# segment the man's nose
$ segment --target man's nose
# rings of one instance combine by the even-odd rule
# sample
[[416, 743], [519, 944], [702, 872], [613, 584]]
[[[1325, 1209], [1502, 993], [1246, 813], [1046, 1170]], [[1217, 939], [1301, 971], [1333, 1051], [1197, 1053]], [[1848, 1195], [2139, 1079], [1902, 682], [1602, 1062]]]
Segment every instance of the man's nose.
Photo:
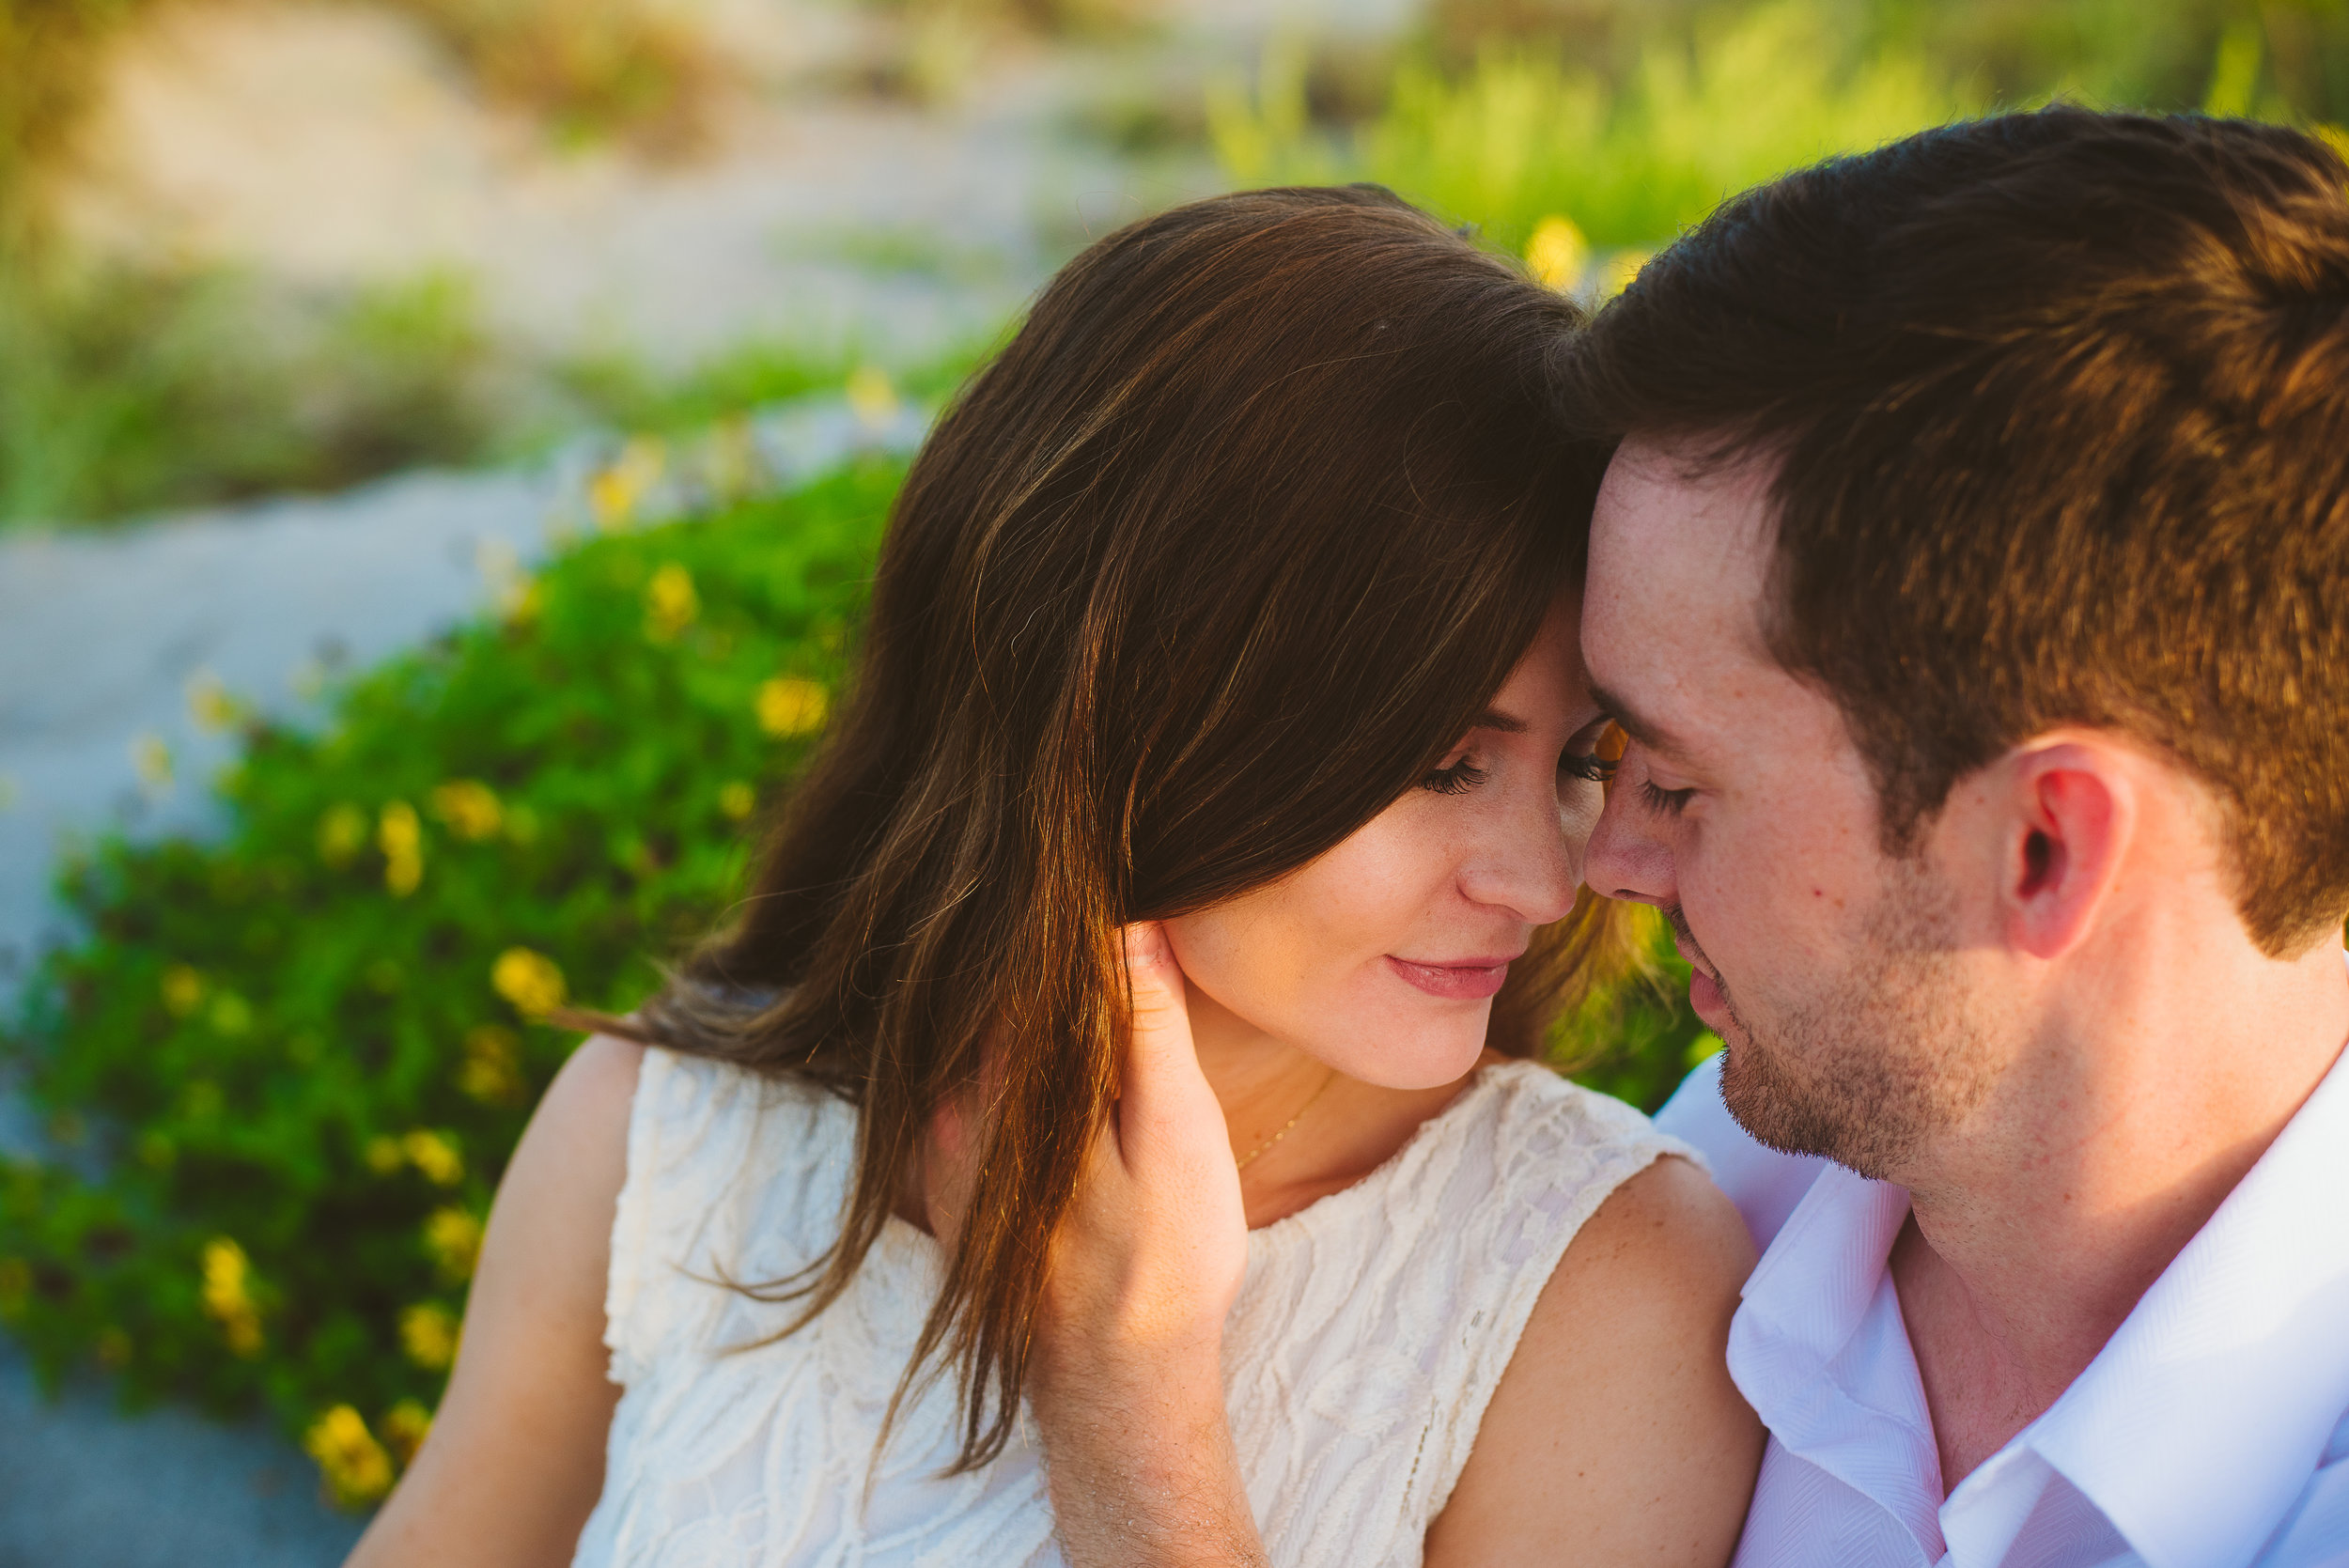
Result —
[[1656, 815], [1642, 805], [1626, 781], [1610, 787], [1585, 853], [1584, 881], [1596, 892], [1613, 899], [1668, 908], [1678, 901], [1671, 845], [1657, 830]]

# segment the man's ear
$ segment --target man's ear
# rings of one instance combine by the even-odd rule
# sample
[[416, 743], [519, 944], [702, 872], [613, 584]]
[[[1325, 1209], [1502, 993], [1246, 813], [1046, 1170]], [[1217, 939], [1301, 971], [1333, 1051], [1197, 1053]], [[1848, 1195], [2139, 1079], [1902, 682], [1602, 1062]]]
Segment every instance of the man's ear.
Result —
[[2084, 939], [2114, 882], [2138, 821], [2135, 782], [2118, 755], [2092, 742], [2063, 740], [2030, 745], [2010, 755], [2012, 788], [2009, 827], [1999, 879], [2002, 924], [2011, 945], [2042, 959], [2056, 959]]

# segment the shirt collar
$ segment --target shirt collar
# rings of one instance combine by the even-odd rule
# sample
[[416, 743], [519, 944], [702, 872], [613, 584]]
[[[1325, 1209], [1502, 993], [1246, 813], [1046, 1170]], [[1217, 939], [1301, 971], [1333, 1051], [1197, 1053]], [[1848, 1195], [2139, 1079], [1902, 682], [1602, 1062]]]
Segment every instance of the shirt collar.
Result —
[[2349, 1189], [2349, 1053], [2343, 1054], [2264, 1154], [2155, 1283], [2082, 1375], [2009, 1447], [2028, 1445], [2096, 1505], [2153, 1568], [2239, 1568], [2250, 1562], [2306, 1485], [2349, 1406], [2349, 1229], [2341, 1213]]
[[[2349, 1191], [2349, 1052], [2344, 1052], [2273, 1143], [2139, 1303], [2098, 1356], [2059, 1400], [1960, 1486], [1951, 1504], [2002, 1483], [2041, 1486], [2049, 1468], [2099, 1510], [2152, 1568], [2246, 1568], [2307, 1484], [2349, 1410], [2349, 1234], [2339, 1211]], [[1730, 1334], [1731, 1375], [1780, 1445], [1873, 1499], [1906, 1526], [1930, 1561], [1944, 1552], [1937, 1447], [1887, 1261], [1910, 1208], [1906, 1190], [1827, 1164], [1749, 1277]]]
[[1828, 1164], [1782, 1226], [1746, 1283], [1731, 1329], [1728, 1360], [1733, 1379], [1781, 1446], [1879, 1504], [1907, 1528], [1928, 1562], [1942, 1556], [1939, 1470], [1929, 1414], [1887, 1266], [1889, 1253], [1909, 1213], [1906, 1190]]

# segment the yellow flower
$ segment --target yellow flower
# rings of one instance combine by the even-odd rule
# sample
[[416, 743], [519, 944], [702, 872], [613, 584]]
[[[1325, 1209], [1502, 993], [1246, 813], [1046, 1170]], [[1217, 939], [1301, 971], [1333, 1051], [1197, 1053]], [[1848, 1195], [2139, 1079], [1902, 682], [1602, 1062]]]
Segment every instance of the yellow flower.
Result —
[[399, 1141], [390, 1137], [380, 1135], [369, 1140], [365, 1148], [364, 1157], [368, 1167], [377, 1173], [387, 1175], [400, 1170], [406, 1158]]
[[476, 1100], [492, 1104], [512, 1103], [521, 1097], [524, 1089], [520, 1069], [520, 1039], [512, 1031], [496, 1025], [477, 1025], [467, 1032], [456, 1079], [460, 1092]]
[[697, 618], [699, 607], [697, 595], [690, 573], [680, 565], [671, 562], [657, 568], [646, 588], [646, 636], [657, 643], [672, 641]]
[[385, 859], [385, 886], [396, 896], [404, 897], [414, 892], [422, 877], [421, 829], [417, 814], [408, 802], [395, 800], [383, 807], [379, 818], [378, 844]]
[[667, 454], [662, 442], [651, 438], [636, 438], [626, 443], [617, 460], [595, 474], [588, 482], [588, 505], [598, 528], [607, 533], [626, 530], [635, 520], [641, 504], [666, 469]]
[[363, 848], [367, 833], [367, 818], [358, 806], [345, 802], [330, 807], [320, 817], [317, 833], [318, 847], [321, 858], [329, 866], [337, 868], [349, 862]]
[[460, 1330], [459, 1323], [448, 1310], [436, 1302], [422, 1302], [406, 1309], [399, 1321], [399, 1334], [405, 1353], [414, 1364], [428, 1371], [443, 1371], [451, 1366], [456, 1357]]
[[425, 1244], [443, 1276], [453, 1282], [462, 1282], [472, 1276], [483, 1235], [482, 1222], [467, 1210], [452, 1206], [439, 1209], [428, 1218], [422, 1234]]
[[889, 376], [879, 367], [867, 365], [859, 368], [848, 379], [846, 394], [850, 409], [860, 422], [869, 429], [879, 431], [891, 424], [899, 416], [901, 402]]
[[493, 988], [527, 1017], [541, 1017], [560, 1006], [568, 994], [564, 977], [552, 960], [528, 948], [513, 947], [502, 954], [493, 965], [491, 979]]
[[201, 1002], [205, 992], [205, 985], [200, 973], [192, 967], [183, 963], [169, 966], [163, 973], [161, 984], [162, 998], [167, 1010], [176, 1017], [184, 1017], [190, 1016]]
[[190, 676], [183, 689], [192, 717], [200, 728], [209, 731], [224, 730], [236, 723], [242, 716], [242, 709], [213, 673], [206, 668]]
[[247, 1358], [258, 1355], [264, 1344], [257, 1309], [249, 1293], [249, 1263], [241, 1246], [232, 1239], [218, 1236], [206, 1244], [202, 1256], [202, 1300], [205, 1311], [220, 1324], [226, 1342], [234, 1354]]
[[495, 836], [504, 823], [504, 813], [498, 797], [485, 784], [474, 780], [453, 780], [436, 786], [431, 795], [433, 813], [462, 838], [476, 842]]
[[1640, 250], [1623, 250], [1610, 256], [1604, 269], [1601, 287], [1602, 297], [1610, 298], [1624, 291], [1631, 283], [1651, 257], [1651, 253]]
[[494, 607], [504, 620], [516, 628], [526, 628], [535, 624], [544, 609], [545, 595], [540, 580], [534, 576], [520, 576], [497, 593]]
[[392, 1483], [392, 1468], [389, 1455], [371, 1434], [355, 1408], [346, 1403], [328, 1409], [310, 1426], [303, 1439], [304, 1448], [319, 1466], [336, 1504], [347, 1508], [362, 1506], [386, 1494]]
[[1542, 219], [1532, 231], [1524, 255], [1529, 273], [1543, 287], [1561, 292], [1569, 292], [1579, 284], [1589, 257], [1589, 245], [1578, 226], [1562, 215], [1552, 215]]
[[825, 688], [816, 681], [797, 676], [777, 676], [765, 681], [758, 690], [755, 702], [758, 722], [768, 735], [782, 737], [808, 736], [820, 730], [828, 714], [828, 697]]
[[143, 733], [131, 742], [132, 758], [143, 787], [149, 795], [161, 795], [171, 787], [174, 777], [174, 764], [169, 747], [160, 737], [150, 733]]
[[462, 1161], [453, 1145], [443, 1136], [426, 1129], [409, 1131], [401, 1141], [401, 1148], [408, 1161], [436, 1186], [455, 1186], [462, 1177]]
[[393, 1406], [384, 1416], [381, 1423], [383, 1438], [397, 1456], [403, 1470], [412, 1463], [415, 1453], [428, 1434], [432, 1418], [420, 1403], [404, 1399]]
[[732, 820], [746, 819], [753, 812], [755, 802], [753, 787], [747, 783], [739, 780], [725, 783], [719, 791], [718, 803], [723, 814]]

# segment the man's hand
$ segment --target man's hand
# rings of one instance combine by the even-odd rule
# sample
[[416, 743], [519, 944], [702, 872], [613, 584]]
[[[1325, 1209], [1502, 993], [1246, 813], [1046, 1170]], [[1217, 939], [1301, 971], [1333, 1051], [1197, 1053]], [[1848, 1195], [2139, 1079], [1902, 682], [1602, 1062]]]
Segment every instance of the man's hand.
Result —
[[1221, 1327], [1245, 1275], [1247, 1237], [1239, 1184], [1221, 1108], [1199, 1068], [1185, 1007], [1183, 977], [1160, 926], [1129, 925], [1125, 940], [1135, 1015], [1120, 1097], [1053, 1248], [1031, 1382], [1064, 1552], [1074, 1568], [1256, 1568], [1265, 1561], [1228, 1430], [1221, 1377]]

